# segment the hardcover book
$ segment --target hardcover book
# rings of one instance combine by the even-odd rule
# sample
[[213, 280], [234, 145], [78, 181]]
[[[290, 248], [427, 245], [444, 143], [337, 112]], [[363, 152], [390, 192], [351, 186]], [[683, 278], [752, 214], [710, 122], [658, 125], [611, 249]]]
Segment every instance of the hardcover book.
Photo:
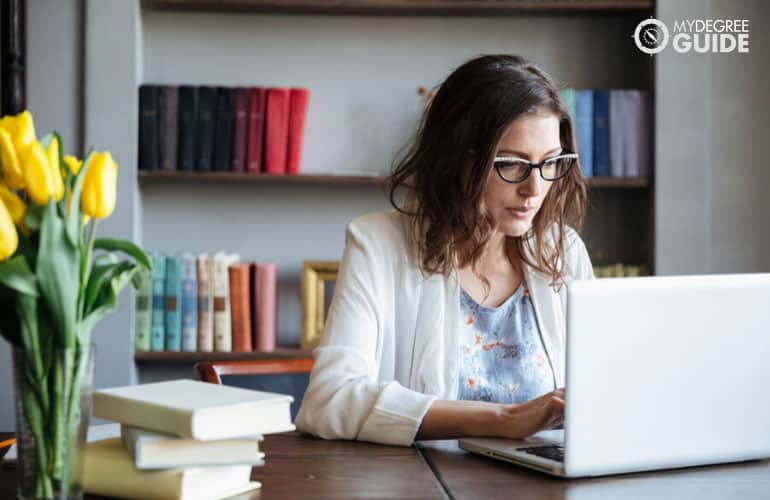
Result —
[[172, 351], [176, 352], [181, 351], [181, 261], [179, 257], [175, 256], [169, 256], [166, 260], [165, 301], [165, 328], [166, 338], [165, 347], [167, 351]]
[[250, 276], [250, 268], [248, 264], [234, 264], [228, 267], [230, 292], [232, 352], [248, 352], [252, 351], [252, 339], [250, 293], [250, 288], [249, 284]]
[[212, 170], [217, 171], [231, 171], [234, 121], [234, 89], [227, 87], [217, 87], [216, 96], [216, 112], [214, 134], [214, 153], [213, 157]]
[[177, 169], [177, 149], [178, 127], [179, 89], [175, 86], [167, 86], [160, 86], [159, 111], [159, 155], [160, 169], [166, 171], [173, 171]]
[[107, 419], [127, 425], [186, 438], [202, 440], [227, 439], [295, 430], [290, 415], [290, 404], [294, 399], [289, 395], [251, 390], [191, 380], [176, 380], [98, 390], [93, 393], [93, 417]]
[[272, 174], [285, 174], [287, 170], [287, 155], [289, 124], [290, 94], [289, 88], [270, 88], [267, 95], [264, 166], [264, 172]]
[[197, 326], [197, 269], [196, 256], [186, 253], [181, 256], [181, 335], [182, 351], [195, 352], [197, 349], [197, 339], [198, 335]]
[[134, 329], [135, 349], [138, 351], [151, 351], [152, 317], [152, 305], [153, 285], [151, 272], [141, 267], [138, 273], [140, 284], [135, 294], [135, 312]]
[[303, 140], [307, 109], [309, 98], [309, 90], [305, 88], [292, 88], [290, 91], [290, 104], [288, 134], [287, 159], [287, 165], [286, 169], [288, 174], [298, 174], [300, 171]]
[[575, 108], [576, 117], [575, 121], [577, 146], [578, 146], [579, 161], [584, 178], [589, 178], [594, 175], [593, 160], [593, 91], [589, 89], [575, 90]]
[[202, 254], [197, 257], [198, 315], [198, 319], [197, 323], [198, 331], [198, 340], [197, 345], [198, 351], [209, 352], [214, 351], [214, 333], [213, 320], [214, 316], [213, 307], [213, 262], [210, 256], [206, 254]]
[[163, 351], [165, 348], [165, 290], [166, 260], [165, 256], [158, 254], [153, 254], [151, 257], [153, 266], [152, 273], [152, 313], [151, 336], [151, 351]]
[[625, 109], [625, 91], [621, 90], [610, 90], [610, 118], [609, 122], [610, 142], [610, 172], [612, 177], [624, 177], [624, 151], [625, 135], [624, 131], [626, 110]]
[[262, 158], [263, 156], [264, 132], [266, 99], [267, 93], [265, 88], [259, 87], [250, 88], [249, 119], [248, 124], [247, 171], [251, 173], [261, 173], [263, 164]]
[[252, 310], [253, 332], [254, 338], [253, 343], [255, 351], [274, 351], [276, 343], [276, 318], [277, 266], [271, 263], [267, 264], [254, 263], [252, 267]]
[[201, 171], [211, 171], [213, 158], [214, 146], [214, 136], [216, 101], [216, 88], [208, 86], [200, 86], [198, 89], [198, 100], [196, 134], [196, 149], [197, 153], [196, 170]]
[[594, 142], [593, 155], [593, 174], [598, 177], [609, 177], [611, 173], [610, 166], [610, 147], [609, 106], [609, 91], [605, 90], [594, 90], [594, 125], [593, 138]]
[[198, 88], [194, 86], [184, 85], [179, 87], [178, 139], [177, 160], [178, 170], [187, 171], [194, 171], [196, 163], [196, 120], [197, 110]]
[[246, 168], [247, 139], [250, 92], [250, 88], [241, 87], [235, 88], [234, 101], [234, 126], [231, 170], [234, 172], [245, 172]]
[[159, 87], [156, 85], [140, 85], [139, 90], [139, 142], [138, 153], [139, 169], [151, 171], [159, 169], [159, 126], [158, 119], [159, 97]]

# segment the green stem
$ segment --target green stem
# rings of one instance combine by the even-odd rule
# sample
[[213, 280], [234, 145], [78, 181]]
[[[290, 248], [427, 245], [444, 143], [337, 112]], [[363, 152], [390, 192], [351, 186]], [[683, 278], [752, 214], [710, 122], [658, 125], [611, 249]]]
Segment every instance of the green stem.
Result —
[[38, 498], [53, 498], [53, 486], [48, 469], [48, 448], [43, 429], [43, 414], [39, 407], [29, 382], [23, 373], [26, 369], [23, 363], [18, 368], [17, 376], [19, 395], [22, 401], [23, 413], [28, 427], [35, 443], [36, 468], [35, 479], [35, 496]]
[[[78, 300], [78, 314], [77, 319], [79, 323], [85, 316], [86, 311], [84, 311], [85, 303], [85, 294], [91, 270], [91, 263], [96, 231], [97, 221], [95, 218], [91, 223], [91, 229], [88, 236], [88, 240], [86, 246], [86, 250], [81, 261], [80, 278], [80, 290]], [[82, 349], [88, 346], [80, 346]]]
[[68, 414], [65, 404], [68, 400], [68, 393], [71, 388], [71, 377], [67, 372], [72, 369], [71, 359], [73, 350], [68, 349], [56, 352], [53, 362], [51, 421], [53, 427], [52, 456], [51, 473], [54, 478], [61, 480], [67, 449], [67, 443], [65, 437], [66, 425], [64, 417]]

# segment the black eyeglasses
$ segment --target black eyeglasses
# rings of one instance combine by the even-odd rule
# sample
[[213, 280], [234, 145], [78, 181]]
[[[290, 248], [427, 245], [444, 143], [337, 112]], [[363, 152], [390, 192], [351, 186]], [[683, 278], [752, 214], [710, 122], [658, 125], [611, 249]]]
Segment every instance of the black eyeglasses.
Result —
[[533, 163], [521, 158], [505, 156], [495, 157], [493, 161], [493, 166], [503, 181], [510, 183], [519, 183], [527, 179], [534, 168], [539, 169], [541, 178], [547, 181], [555, 181], [560, 179], [566, 175], [573, 166], [577, 164], [578, 154], [574, 153], [566, 153], [547, 159], [540, 163]]

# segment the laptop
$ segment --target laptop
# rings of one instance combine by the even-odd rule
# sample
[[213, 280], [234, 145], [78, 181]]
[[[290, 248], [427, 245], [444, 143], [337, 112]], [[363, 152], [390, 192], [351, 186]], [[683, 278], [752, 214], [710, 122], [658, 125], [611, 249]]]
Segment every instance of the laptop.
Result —
[[770, 274], [621, 278], [572, 282], [567, 292], [566, 397], [564, 430], [548, 430], [521, 441], [487, 438], [465, 438], [458, 443], [466, 450], [517, 464], [562, 477], [596, 476], [770, 458]]

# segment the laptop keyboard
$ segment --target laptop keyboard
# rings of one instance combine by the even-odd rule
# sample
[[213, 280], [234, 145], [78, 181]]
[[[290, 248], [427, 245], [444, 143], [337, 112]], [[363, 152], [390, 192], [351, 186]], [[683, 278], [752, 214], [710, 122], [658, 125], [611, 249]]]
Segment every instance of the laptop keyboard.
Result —
[[517, 448], [518, 451], [553, 460], [559, 462], [563, 462], [564, 458], [564, 447], [561, 445], [549, 445], [547, 446], [542, 446], [521, 448]]

